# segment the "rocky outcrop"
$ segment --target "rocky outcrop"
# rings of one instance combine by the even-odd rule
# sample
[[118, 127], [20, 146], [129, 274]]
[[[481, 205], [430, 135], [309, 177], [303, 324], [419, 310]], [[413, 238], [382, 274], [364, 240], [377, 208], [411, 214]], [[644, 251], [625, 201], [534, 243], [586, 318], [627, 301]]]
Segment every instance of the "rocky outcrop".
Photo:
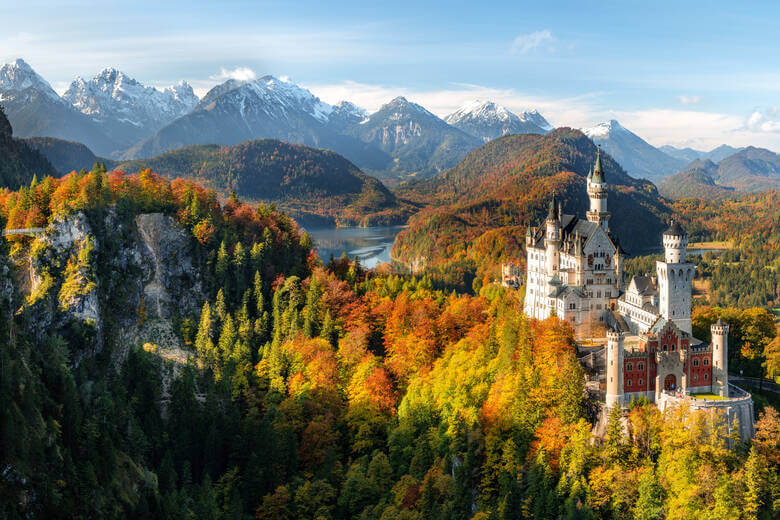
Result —
[[146, 314], [152, 318], [169, 318], [177, 314], [189, 314], [198, 311], [202, 298], [201, 279], [193, 266], [191, 246], [188, 236], [172, 217], [158, 213], [138, 215], [135, 220], [140, 240], [139, 246], [144, 257], [144, 269], [149, 280], [144, 287], [143, 294]]
[[80, 322], [79, 331], [94, 331], [85, 342], [84, 352], [73, 353], [73, 363], [103, 350], [105, 341], [111, 346], [111, 355], [118, 367], [132, 346], [153, 345], [160, 356], [179, 363], [189, 358], [189, 351], [180, 339], [179, 326], [182, 319], [197, 317], [204, 297], [200, 272], [194, 258], [191, 238], [172, 217], [158, 213], [137, 215], [134, 220], [122, 219], [114, 209], [108, 209], [101, 220], [90, 219], [82, 211], [58, 218], [33, 242], [28, 254], [17, 260], [19, 273], [29, 273], [21, 286], [26, 288], [26, 303], [36, 324], [35, 333], [40, 335], [73, 322]]
[[200, 273], [193, 261], [192, 244], [187, 234], [172, 217], [157, 213], [137, 215], [134, 222], [138, 233], [132, 247], [124, 253], [140, 268], [141, 275], [134, 279], [136, 298], [132, 314], [125, 321], [118, 339], [118, 349], [115, 356], [116, 361], [123, 359], [128, 349], [133, 346], [152, 346], [154, 351], [164, 358], [179, 364], [186, 361], [190, 354], [180, 337], [176, 326], [177, 318], [197, 316], [204, 298]]

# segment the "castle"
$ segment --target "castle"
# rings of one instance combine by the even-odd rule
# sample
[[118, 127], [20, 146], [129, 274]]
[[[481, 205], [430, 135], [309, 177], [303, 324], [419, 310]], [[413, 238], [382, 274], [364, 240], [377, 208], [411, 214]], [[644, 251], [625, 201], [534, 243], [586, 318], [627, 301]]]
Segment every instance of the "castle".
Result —
[[730, 421], [738, 417], [741, 437], [748, 438], [753, 434], [753, 404], [750, 394], [728, 383], [728, 325], [719, 321], [711, 326], [712, 342], [708, 344], [693, 337], [691, 317], [692, 283], [696, 270], [694, 264], [686, 261], [688, 235], [676, 221], [662, 235], [664, 260], [656, 262], [656, 276], [634, 276], [623, 291], [622, 251], [616, 238], [609, 231], [610, 214], [607, 210], [607, 185], [598, 150], [594, 166], [587, 176], [587, 190], [591, 205], [585, 220], [564, 213], [554, 194], [550, 203], [544, 227], [529, 228], [526, 235], [527, 261], [524, 312], [530, 317], [541, 319], [554, 315], [569, 322], [580, 332], [593, 332], [594, 327], [606, 331], [606, 346], [603, 351], [605, 368], [605, 407], [622, 406], [642, 396], [663, 409], [686, 400], [693, 409], [723, 408]]

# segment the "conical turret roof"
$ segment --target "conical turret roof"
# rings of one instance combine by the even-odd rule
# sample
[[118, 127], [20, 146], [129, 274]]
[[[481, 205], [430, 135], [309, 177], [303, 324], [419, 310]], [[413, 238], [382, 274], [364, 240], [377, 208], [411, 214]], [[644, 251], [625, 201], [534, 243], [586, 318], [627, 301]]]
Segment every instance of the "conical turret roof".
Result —
[[591, 182], [595, 184], [600, 184], [605, 183], [605, 178], [602, 169], [600, 154], [600, 145], [597, 150], [597, 154], [595, 163], [593, 168], [593, 172], [591, 176]]
[[664, 231], [663, 235], [668, 236], [678, 236], [682, 237], [687, 235], [687, 233], [681, 226], [678, 221], [672, 220], [670, 227], [665, 231]]
[[555, 191], [553, 191], [552, 197], [549, 204], [547, 219], [557, 220], [556, 212], [557, 206], [557, 199]]

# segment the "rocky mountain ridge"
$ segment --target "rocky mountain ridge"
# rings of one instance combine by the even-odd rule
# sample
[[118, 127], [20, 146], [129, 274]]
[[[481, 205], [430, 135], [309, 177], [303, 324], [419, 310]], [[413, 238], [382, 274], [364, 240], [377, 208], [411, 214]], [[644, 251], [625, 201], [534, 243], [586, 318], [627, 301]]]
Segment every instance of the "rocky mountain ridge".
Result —
[[465, 104], [455, 111], [444, 118], [445, 122], [460, 129], [473, 136], [480, 138], [484, 142], [506, 135], [523, 133], [544, 134], [554, 129], [537, 110], [520, 112], [519, 116], [506, 108], [491, 101], [475, 100]]

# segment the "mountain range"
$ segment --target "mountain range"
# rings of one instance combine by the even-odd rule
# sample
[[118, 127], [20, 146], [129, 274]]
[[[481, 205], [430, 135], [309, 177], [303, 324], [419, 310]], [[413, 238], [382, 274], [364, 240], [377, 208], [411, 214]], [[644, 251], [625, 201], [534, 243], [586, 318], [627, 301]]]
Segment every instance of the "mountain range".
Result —
[[676, 199], [692, 197], [710, 199], [724, 198], [744, 192], [764, 191], [770, 189], [780, 189], [780, 155], [769, 150], [750, 146], [742, 149], [716, 162], [709, 158], [694, 160], [681, 171], [663, 181], [659, 189], [662, 195], [668, 198]]
[[[89, 80], [77, 76], [61, 96], [23, 60], [19, 59], [0, 68], [0, 100], [18, 138], [38, 138], [28, 144], [42, 151], [60, 172], [92, 166], [83, 162], [97, 157], [124, 161], [152, 157], [193, 144], [234, 145], [248, 140], [273, 139], [336, 151], [363, 171], [393, 185], [410, 178], [436, 176], [453, 167], [471, 151], [492, 140], [511, 134], [546, 134], [554, 128], [535, 110], [515, 113], [491, 101], [471, 100], [443, 119], [404, 97], [397, 97], [372, 114], [346, 100], [330, 106], [302, 86], [270, 76], [244, 81], [230, 79], [214, 87], [199, 100], [190, 85], [183, 81], [163, 89], [146, 86], [116, 68], [105, 68]], [[684, 170], [691, 161], [708, 159], [717, 163], [741, 150], [725, 144], [709, 152], [669, 146], [654, 147], [613, 119], [581, 131], [618, 161], [628, 174], [660, 184], [665, 177]], [[756, 166], [751, 163], [740, 170], [744, 174]], [[751, 185], [764, 186], [760, 179]]]
[[670, 145], [665, 145], [658, 148], [668, 155], [689, 162], [699, 159], [708, 159], [715, 162], [719, 161], [742, 150], [744, 148], [737, 148], [724, 144], [708, 152], [693, 149], [688, 147], [684, 148], [677, 148]]
[[72, 82], [63, 96], [74, 108], [100, 125], [106, 135], [111, 135], [122, 148], [129, 147], [158, 130], [171, 121], [189, 112], [199, 101], [191, 86], [183, 81], [161, 91], [141, 84], [136, 80], [113, 68], [106, 68], [89, 80], [78, 77]]
[[76, 77], [61, 97], [23, 60], [19, 59], [0, 68], [0, 99], [19, 137], [47, 137], [82, 143], [98, 156], [127, 160], [153, 156], [192, 144], [232, 145], [246, 140], [271, 138], [333, 150], [345, 156], [363, 170], [383, 178], [402, 178], [408, 176], [431, 176], [452, 167], [467, 153], [489, 139], [515, 132], [544, 133], [552, 128], [537, 111], [517, 115], [491, 102], [474, 102], [447, 117], [450, 124], [418, 105], [403, 98], [396, 98], [372, 114], [347, 101], [330, 106], [303, 87], [270, 76], [248, 81], [228, 80], [214, 87], [200, 100], [185, 81], [161, 90], [146, 86], [119, 70], [106, 68], [90, 79]]

